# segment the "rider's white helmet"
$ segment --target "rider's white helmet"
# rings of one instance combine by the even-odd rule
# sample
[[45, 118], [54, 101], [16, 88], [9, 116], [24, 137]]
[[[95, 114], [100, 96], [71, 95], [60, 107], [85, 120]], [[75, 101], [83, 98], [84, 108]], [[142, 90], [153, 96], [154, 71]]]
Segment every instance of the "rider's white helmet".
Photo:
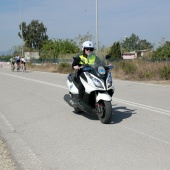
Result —
[[85, 41], [82, 45], [82, 50], [83, 52], [85, 48], [89, 48], [94, 49], [94, 46], [92, 42], [90, 41]]

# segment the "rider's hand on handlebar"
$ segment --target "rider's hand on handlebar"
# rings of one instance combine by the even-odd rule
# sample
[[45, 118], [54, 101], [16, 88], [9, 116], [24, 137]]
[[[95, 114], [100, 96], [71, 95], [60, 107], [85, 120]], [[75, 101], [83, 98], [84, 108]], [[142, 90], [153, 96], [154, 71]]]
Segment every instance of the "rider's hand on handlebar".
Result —
[[89, 67], [89, 64], [85, 64], [85, 67]]
[[77, 65], [73, 67], [75, 70], [79, 70], [81, 68]]

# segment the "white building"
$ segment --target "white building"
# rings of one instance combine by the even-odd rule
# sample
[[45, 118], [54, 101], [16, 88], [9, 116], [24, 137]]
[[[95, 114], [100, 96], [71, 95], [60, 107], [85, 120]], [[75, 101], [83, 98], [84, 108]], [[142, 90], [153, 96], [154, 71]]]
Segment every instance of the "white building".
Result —
[[134, 59], [138, 57], [142, 57], [146, 55], [151, 51], [147, 50], [136, 50], [138, 51], [127, 52], [123, 53], [122, 56], [123, 59]]

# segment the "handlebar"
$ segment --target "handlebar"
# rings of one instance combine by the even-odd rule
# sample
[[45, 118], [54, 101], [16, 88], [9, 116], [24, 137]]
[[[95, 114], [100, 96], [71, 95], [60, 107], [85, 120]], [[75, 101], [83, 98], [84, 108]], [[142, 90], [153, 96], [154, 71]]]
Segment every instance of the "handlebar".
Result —
[[80, 66], [80, 70], [81, 69], [84, 71], [88, 71], [92, 70], [92, 66], [91, 68], [90, 65], [86, 64], [82, 66]]
[[89, 64], [85, 64], [79, 67], [81, 69], [87, 67], [89, 67]]
[[113, 65], [109, 65], [107, 66], [109, 69], [113, 69], [115, 67]]
[[[81, 69], [84, 71], [88, 71], [92, 70], [92, 66], [88, 65], [90, 64], [87, 64], [80, 66], [80, 70]], [[102, 66], [107, 70], [110, 70], [114, 68], [114, 66], [112, 65], [104, 65], [106, 66]]]

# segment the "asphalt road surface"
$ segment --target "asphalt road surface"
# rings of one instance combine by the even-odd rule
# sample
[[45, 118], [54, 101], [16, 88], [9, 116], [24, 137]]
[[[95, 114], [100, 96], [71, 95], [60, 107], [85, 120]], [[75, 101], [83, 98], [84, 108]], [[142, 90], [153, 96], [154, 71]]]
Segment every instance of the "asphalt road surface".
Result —
[[68, 92], [66, 85], [66, 81], [67, 75], [63, 74], [36, 72], [11, 72], [9, 68], [4, 67], [0, 69], [0, 130], [7, 143], [14, 158], [17, 163], [18, 169], [29, 170], [111, 170], [115, 169], [128, 170], [126, 169], [166, 170], [170, 170], [170, 86], [166, 85], [155, 85], [126, 81], [114, 80], [115, 88], [115, 92], [112, 103], [112, 110], [113, 116], [111, 124], [107, 125], [101, 123], [96, 116], [86, 114], [78, 115], [73, 112], [73, 108], [66, 103], [63, 98]]

